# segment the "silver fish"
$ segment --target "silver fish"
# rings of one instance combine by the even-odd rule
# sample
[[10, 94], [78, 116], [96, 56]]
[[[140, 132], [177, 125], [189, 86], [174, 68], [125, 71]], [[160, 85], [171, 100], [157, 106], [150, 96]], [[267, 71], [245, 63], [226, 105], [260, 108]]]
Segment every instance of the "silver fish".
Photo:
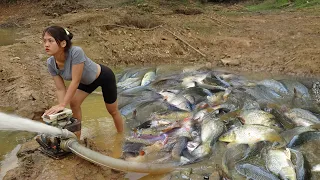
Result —
[[272, 149], [268, 151], [266, 159], [266, 165], [268, 169], [269, 170], [273, 173], [279, 176], [283, 179], [294, 180], [296, 180], [296, 174], [294, 166], [291, 161], [291, 154], [289, 149], [281, 150], [282, 149], [278, 149], [274, 150]]
[[279, 180], [279, 178], [271, 173], [265, 169], [261, 167], [256, 166], [249, 164], [240, 164], [236, 165], [236, 170], [241, 174], [245, 176], [250, 179], [259, 180]]
[[310, 112], [306, 110], [298, 108], [296, 108], [289, 110], [290, 111], [284, 113], [287, 117], [291, 119], [297, 126], [309, 126], [311, 125], [320, 123], [319, 119]]

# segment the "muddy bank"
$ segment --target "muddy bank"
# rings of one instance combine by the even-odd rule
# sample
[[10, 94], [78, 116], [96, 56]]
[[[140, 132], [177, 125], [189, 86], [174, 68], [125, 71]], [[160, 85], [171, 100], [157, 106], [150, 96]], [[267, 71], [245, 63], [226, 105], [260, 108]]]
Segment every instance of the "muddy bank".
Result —
[[[93, 164], [74, 155], [70, 155], [62, 160], [54, 160], [40, 152], [38, 148], [39, 146], [37, 142], [34, 140], [24, 144], [23, 145], [17, 154], [19, 161], [19, 166], [13, 170], [9, 171], [3, 179], [50, 179], [54, 178], [59, 179], [121, 179], [126, 175], [124, 173], [110, 169], [110, 168], [98, 166]], [[111, 155], [110, 151], [100, 150], [96, 148], [93, 142], [88, 145], [89, 149], [90, 148], [106, 155]]]

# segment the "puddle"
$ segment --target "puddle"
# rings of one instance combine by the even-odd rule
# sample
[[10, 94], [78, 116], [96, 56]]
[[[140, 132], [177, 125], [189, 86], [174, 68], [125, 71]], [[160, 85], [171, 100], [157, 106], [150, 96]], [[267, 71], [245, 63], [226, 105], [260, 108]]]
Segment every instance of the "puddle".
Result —
[[18, 157], [17, 159], [16, 155], [19, 150], [21, 146], [22, 145], [19, 145], [15, 147], [10, 153], [5, 156], [5, 160], [1, 162], [1, 166], [0, 179], [4, 179], [3, 178], [8, 171], [12, 169], [17, 167], [18, 165]]
[[13, 44], [18, 42], [17, 37], [18, 39], [17, 30], [13, 29], [1, 29], [0, 27], [0, 46], [4, 46]]

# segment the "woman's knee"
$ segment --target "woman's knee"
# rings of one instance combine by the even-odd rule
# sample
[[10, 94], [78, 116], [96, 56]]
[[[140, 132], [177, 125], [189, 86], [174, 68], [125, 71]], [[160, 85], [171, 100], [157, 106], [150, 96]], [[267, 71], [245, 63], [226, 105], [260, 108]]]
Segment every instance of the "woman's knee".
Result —
[[120, 113], [118, 109], [108, 109], [108, 113], [109, 112], [111, 116], [115, 116], [119, 114]]

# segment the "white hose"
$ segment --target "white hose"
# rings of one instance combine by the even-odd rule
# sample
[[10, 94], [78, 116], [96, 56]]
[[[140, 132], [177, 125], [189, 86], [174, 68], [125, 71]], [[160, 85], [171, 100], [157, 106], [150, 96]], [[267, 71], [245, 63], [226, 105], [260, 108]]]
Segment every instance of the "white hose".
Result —
[[113, 158], [102, 154], [91, 150], [79, 144], [76, 140], [77, 139], [69, 139], [65, 142], [63, 142], [65, 147], [78, 156], [91, 162], [102, 166], [105, 166], [122, 171], [129, 172], [149, 173], [152, 174], [160, 174], [172, 171], [176, 166], [177, 168], [177, 164], [168, 164], [170, 163], [164, 164], [144, 163], [125, 161], [125, 160]]
[[75, 134], [66, 129], [61, 129], [61, 137], [64, 138], [77, 138]]

